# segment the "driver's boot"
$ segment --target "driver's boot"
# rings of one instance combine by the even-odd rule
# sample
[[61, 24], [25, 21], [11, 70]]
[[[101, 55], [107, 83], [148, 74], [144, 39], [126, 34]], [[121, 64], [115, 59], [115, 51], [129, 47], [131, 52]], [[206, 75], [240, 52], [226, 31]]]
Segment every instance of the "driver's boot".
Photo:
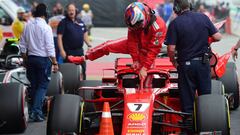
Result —
[[69, 62], [77, 64], [82, 64], [85, 60], [85, 56], [68, 56], [67, 58]]

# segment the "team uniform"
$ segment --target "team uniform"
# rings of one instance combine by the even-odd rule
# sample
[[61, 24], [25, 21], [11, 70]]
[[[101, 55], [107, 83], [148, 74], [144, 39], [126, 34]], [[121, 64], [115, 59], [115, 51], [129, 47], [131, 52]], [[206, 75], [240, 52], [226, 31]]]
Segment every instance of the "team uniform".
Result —
[[208, 38], [218, 32], [214, 25], [207, 16], [203, 14], [190, 11], [185, 11], [183, 13], [170, 23], [168, 30], [165, 45], [176, 45], [177, 55], [177, 62], [179, 65], [177, 68], [179, 76], [178, 81], [180, 91], [180, 95], [182, 107], [182, 111], [191, 113], [193, 110], [193, 104], [196, 91], [198, 89], [198, 95], [209, 94], [211, 93], [211, 72], [210, 68], [209, 59], [204, 60], [204, 55], [207, 55], [210, 51], [209, 47]]
[[133, 60], [133, 61], [137, 61], [139, 62], [141, 66], [139, 67], [144, 67], [148, 69], [151, 67], [162, 46], [162, 44], [164, 41], [166, 33], [166, 27], [165, 23], [161, 18], [157, 18], [150, 27], [148, 31], [140, 30], [128, 30], [128, 37], [110, 41], [108, 41], [100, 45], [95, 48], [89, 50], [86, 54], [87, 59], [92, 60], [94, 60], [105, 55], [107, 55], [110, 53], [115, 53], [130, 54]]
[[[87, 32], [86, 29], [85, 24], [79, 19], [75, 19], [77, 20], [73, 21], [67, 17], [63, 19], [61, 19], [63, 20], [59, 23], [57, 31], [57, 34], [61, 34], [64, 36], [62, 37], [64, 50], [65, 50], [67, 55], [78, 56], [83, 56], [84, 54], [83, 43], [84, 45], [84, 33]], [[85, 81], [86, 77], [86, 63], [84, 62], [80, 65], [82, 65], [83, 78]], [[65, 62], [67, 62], [66, 60]]]

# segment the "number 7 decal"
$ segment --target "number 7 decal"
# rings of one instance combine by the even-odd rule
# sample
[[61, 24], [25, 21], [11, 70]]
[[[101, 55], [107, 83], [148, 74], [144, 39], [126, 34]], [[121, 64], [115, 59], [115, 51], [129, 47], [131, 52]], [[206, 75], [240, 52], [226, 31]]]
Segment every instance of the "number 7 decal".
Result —
[[150, 104], [148, 103], [127, 103], [127, 105], [130, 111], [133, 112], [142, 112], [146, 111], [146, 108], [147, 110]]

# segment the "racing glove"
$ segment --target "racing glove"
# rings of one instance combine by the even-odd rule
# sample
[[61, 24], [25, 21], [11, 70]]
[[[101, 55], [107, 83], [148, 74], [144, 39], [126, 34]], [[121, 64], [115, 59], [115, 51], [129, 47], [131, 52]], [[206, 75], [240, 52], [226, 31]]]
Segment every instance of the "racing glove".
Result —
[[69, 62], [77, 64], [81, 64], [85, 61], [85, 57], [83, 56], [68, 56], [67, 58]]

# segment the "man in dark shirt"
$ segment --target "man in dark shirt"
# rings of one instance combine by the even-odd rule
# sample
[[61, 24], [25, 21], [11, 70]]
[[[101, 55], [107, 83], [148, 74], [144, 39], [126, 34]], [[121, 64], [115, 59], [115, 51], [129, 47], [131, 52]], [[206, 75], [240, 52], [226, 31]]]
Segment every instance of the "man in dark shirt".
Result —
[[[218, 41], [221, 39], [221, 35], [214, 26], [208, 17], [203, 14], [190, 11], [190, 3], [186, 0], [174, 0], [174, 10], [178, 17], [170, 23], [168, 30], [166, 39], [165, 44], [168, 45], [168, 53], [170, 60], [177, 69], [178, 70], [179, 78], [178, 83], [180, 91], [180, 96], [182, 107], [182, 111], [185, 112], [192, 113], [193, 109], [193, 104], [196, 91], [198, 89], [198, 95], [209, 94], [211, 93], [211, 74], [209, 60], [208, 55], [209, 51], [208, 37], [212, 37], [214, 41]], [[175, 59], [175, 49], [177, 52], [177, 59]]]
[[[62, 20], [58, 26], [57, 32], [58, 40], [58, 44], [61, 56], [64, 58], [62, 59], [66, 59], [66, 56], [70, 55], [75, 56], [83, 56], [84, 54], [83, 45], [84, 41], [86, 43], [88, 47], [91, 47], [90, 42], [88, 38], [88, 36], [85, 25], [80, 19], [77, 19], [77, 10], [74, 4], [70, 4], [66, 6], [67, 10], [67, 11], [65, 19]], [[86, 77], [86, 65], [85, 61], [82, 65], [83, 78], [85, 81]]]

